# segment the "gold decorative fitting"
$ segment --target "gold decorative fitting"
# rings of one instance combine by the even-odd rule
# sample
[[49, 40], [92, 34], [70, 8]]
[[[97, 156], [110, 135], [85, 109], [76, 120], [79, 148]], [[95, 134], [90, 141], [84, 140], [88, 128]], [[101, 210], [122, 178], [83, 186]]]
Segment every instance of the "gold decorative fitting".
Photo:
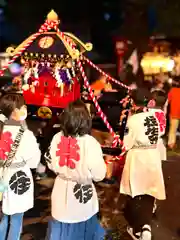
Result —
[[79, 50], [75, 49], [73, 49], [72, 54], [72, 59], [78, 59], [79, 58], [80, 54]]
[[51, 10], [47, 16], [47, 20], [50, 21], [58, 21], [59, 19], [57, 13], [53, 10]]
[[64, 34], [71, 42], [75, 41], [74, 42], [77, 46], [77, 44], [84, 50], [81, 50], [81, 52], [90, 51], [92, 50], [93, 46], [91, 43], [84, 43], [78, 38], [71, 33], [67, 32], [64, 32]]
[[67, 62], [66, 67], [68, 68], [72, 68], [72, 61], [71, 60]]
[[15, 48], [11, 46], [12, 47], [7, 48], [6, 52], [8, 53], [9, 50], [12, 57], [13, 56], [17, 54], [19, 54], [17, 53], [23, 49], [23, 48], [27, 48], [25, 46], [33, 39], [35, 34], [33, 34], [30, 36], [18, 46]]
[[15, 50], [15, 48], [13, 47], [9, 47], [6, 49], [6, 53], [7, 53], [11, 56], [13, 56], [13, 54]]
[[25, 61], [22, 57], [21, 60], [21, 64], [25, 64]]
[[45, 106], [46, 107], [42, 106], [44, 107], [40, 107], [37, 112], [38, 117], [45, 119], [51, 119], [52, 117], [52, 113], [51, 109]]
[[91, 51], [93, 48], [93, 44], [91, 43], [87, 43], [85, 44], [85, 48], [87, 51]]

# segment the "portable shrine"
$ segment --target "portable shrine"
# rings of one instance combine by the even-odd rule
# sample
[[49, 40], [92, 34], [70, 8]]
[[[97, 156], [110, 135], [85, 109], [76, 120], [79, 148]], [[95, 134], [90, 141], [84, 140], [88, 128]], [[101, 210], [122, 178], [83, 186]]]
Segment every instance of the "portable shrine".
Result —
[[[10, 55], [12, 59], [18, 56], [23, 67], [22, 77], [22, 91], [27, 105], [31, 105], [41, 107], [41, 110], [46, 108], [62, 108], [66, 107], [68, 103], [77, 99], [80, 98], [80, 87], [79, 70], [77, 64], [77, 59], [79, 59], [83, 53], [92, 49], [92, 43], [87, 43], [85, 44], [71, 33], [61, 32], [58, 27], [60, 21], [57, 15], [53, 10], [48, 15], [45, 23], [41, 28], [38, 33], [33, 34], [29, 37], [16, 48], [9, 47], [7, 51]], [[17, 84], [16, 77], [12, 83]]]
[[[71, 33], [63, 32], [59, 29], [60, 21], [56, 13], [52, 10], [48, 15], [46, 20], [37, 33], [33, 34], [16, 48], [9, 47], [6, 52], [10, 55], [10, 59], [7, 64], [0, 71], [1, 77], [10, 64], [19, 59], [23, 67], [23, 70], [21, 76], [17, 76], [13, 81], [13, 83], [22, 93], [28, 106], [29, 105], [37, 107], [37, 115], [42, 118], [52, 118], [52, 109], [59, 109], [64, 108], [71, 102], [81, 97], [80, 88], [81, 82], [87, 90], [90, 98], [96, 110], [96, 114], [100, 116], [107, 129], [114, 139], [112, 147], [106, 149], [104, 148], [105, 153], [117, 156], [122, 155], [125, 151], [122, 139], [119, 134], [114, 130], [109, 122], [107, 117], [102, 110], [97, 98], [95, 95], [86, 75], [84, 68], [85, 63], [96, 70], [108, 80], [128, 90], [131, 90], [131, 88], [111, 77], [87, 58], [84, 53], [92, 50], [92, 43], [84, 43]], [[125, 102], [128, 101], [129, 98], [125, 98]], [[120, 103], [123, 104], [124, 100]], [[125, 120], [126, 123], [127, 116]]]

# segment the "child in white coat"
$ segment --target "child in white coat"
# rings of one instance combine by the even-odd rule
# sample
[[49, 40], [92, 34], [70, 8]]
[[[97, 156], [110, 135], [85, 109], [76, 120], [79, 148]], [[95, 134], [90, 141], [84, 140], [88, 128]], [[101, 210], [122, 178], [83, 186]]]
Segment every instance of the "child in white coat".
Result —
[[127, 124], [128, 132], [124, 139], [124, 144], [127, 150], [128, 150], [121, 180], [120, 189], [120, 193], [128, 195], [130, 199], [127, 204], [125, 211], [125, 217], [129, 224], [129, 226], [127, 230], [133, 239], [146, 240], [152, 240], [151, 225], [154, 203], [155, 199], [162, 200], [166, 198], [164, 182], [162, 170], [162, 156], [160, 150], [160, 145], [163, 143], [161, 138], [165, 131], [166, 126], [165, 117], [163, 110], [154, 108], [152, 109], [145, 109], [138, 107], [143, 105], [143, 101], [139, 101], [135, 102], [138, 106], [134, 109], [137, 111], [129, 117]]
[[101, 240], [104, 236], [104, 231], [98, 222], [97, 215], [99, 211], [99, 206], [97, 194], [93, 181], [102, 181], [106, 174], [106, 165], [104, 161], [100, 144], [98, 143], [96, 139], [89, 135], [91, 130], [91, 118], [87, 108], [83, 102], [78, 100], [69, 105], [60, 116], [61, 131], [55, 135], [51, 143], [49, 154], [49, 168], [57, 174], [52, 193], [51, 202], [52, 206], [51, 209], [52, 219], [49, 223], [49, 226], [47, 240], [76, 240]]
[[[0, 99], [0, 143], [1, 177], [0, 175], [1, 182], [0, 184], [6, 186], [6, 190], [1, 191], [2, 197], [2, 208], [3, 216], [0, 222], [0, 240], [20, 240], [20, 237], [22, 229], [23, 218], [24, 212], [34, 207], [34, 184], [30, 168], [36, 168], [40, 161], [40, 151], [35, 137], [31, 131], [27, 129], [26, 125], [22, 126], [27, 116], [27, 109], [23, 98], [24, 97], [18, 94], [7, 94]], [[12, 149], [15, 149], [13, 157], [9, 162], [9, 153], [12, 157]], [[17, 137], [21, 132], [21, 137], [17, 138]]]

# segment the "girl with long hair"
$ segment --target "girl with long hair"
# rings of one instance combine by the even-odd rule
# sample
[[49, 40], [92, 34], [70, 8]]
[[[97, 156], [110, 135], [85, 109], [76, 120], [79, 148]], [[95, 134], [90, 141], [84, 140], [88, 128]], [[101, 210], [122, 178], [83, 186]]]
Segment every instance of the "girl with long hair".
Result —
[[104, 236], [104, 230], [100, 225], [97, 218], [97, 214], [99, 211], [99, 207], [97, 193], [93, 183], [93, 181], [99, 181], [103, 180], [106, 174], [106, 166], [103, 157], [101, 147], [97, 140], [90, 135], [91, 129], [91, 118], [87, 108], [81, 99], [69, 104], [69, 105], [62, 113], [60, 116], [60, 123], [61, 131], [54, 136], [51, 143], [47, 159], [49, 168], [57, 174], [51, 197], [51, 209], [52, 219], [49, 223], [47, 238], [49, 240], [76, 240], [101, 240]]

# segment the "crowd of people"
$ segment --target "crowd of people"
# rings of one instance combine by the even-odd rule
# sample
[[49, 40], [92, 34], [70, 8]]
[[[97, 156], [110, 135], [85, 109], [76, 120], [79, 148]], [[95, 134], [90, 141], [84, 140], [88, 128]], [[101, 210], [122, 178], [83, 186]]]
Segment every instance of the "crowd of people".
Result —
[[[44, 152], [47, 166], [56, 175], [51, 197], [51, 218], [48, 224], [46, 238], [48, 240], [102, 240], [107, 233], [100, 224], [98, 217], [99, 206], [95, 183], [112, 177], [113, 164], [107, 164], [106, 158], [111, 156], [104, 156], [101, 147], [102, 142], [92, 130], [92, 117], [91, 113], [83, 101], [78, 100], [69, 104], [59, 116], [60, 131], [54, 135], [49, 147]], [[166, 145], [163, 137], [166, 132], [166, 112], [169, 112], [170, 119], [168, 139], [168, 145], [172, 150], [176, 144], [176, 134], [180, 117], [180, 107], [178, 100], [180, 89], [177, 85], [172, 87], [168, 94], [157, 88], [149, 92], [149, 98], [137, 87], [131, 94], [132, 107], [128, 109], [128, 117], [123, 142], [126, 149], [125, 162], [120, 183], [120, 193], [128, 196], [127, 204], [124, 211], [124, 215], [128, 223], [127, 231], [133, 239], [152, 240], [151, 222], [156, 199], [165, 200], [166, 196], [162, 168], [162, 160], [166, 160]], [[2, 210], [0, 224], [0, 240], [20, 240], [22, 230], [24, 213], [34, 207], [34, 185], [31, 170], [37, 168], [41, 159], [41, 152], [36, 138], [26, 125], [27, 109], [23, 97], [14, 93], [6, 93], [0, 100], [0, 187]], [[113, 138], [101, 131], [104, 143], [110, 146]], [[145, 107], [145, 96], [148, 101]], [[170, 110], [166, 111], [168, 105]]]

